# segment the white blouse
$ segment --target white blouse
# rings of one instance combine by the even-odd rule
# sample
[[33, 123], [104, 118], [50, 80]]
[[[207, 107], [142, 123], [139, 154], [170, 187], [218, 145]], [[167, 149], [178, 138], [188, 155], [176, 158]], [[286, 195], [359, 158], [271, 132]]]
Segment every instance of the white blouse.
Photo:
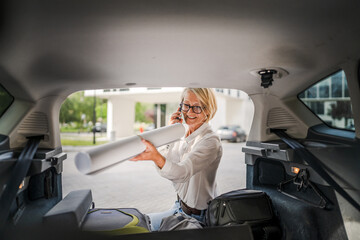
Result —
[[169, 145], [166, 149], [160, 150], [160, 153], [167, 159], [162, 169], [158, 169], [159, 175], [172, 181], [175, 189], [180, 198], [190, 207], [202, 210], [207, 208], [208, 201], [214, 198], [218, 195], [217, 191], [216, 174], [222, 155], [222, 147], [220, 138], [216, 135], [208, 123], [205, 123], [187, 137]]

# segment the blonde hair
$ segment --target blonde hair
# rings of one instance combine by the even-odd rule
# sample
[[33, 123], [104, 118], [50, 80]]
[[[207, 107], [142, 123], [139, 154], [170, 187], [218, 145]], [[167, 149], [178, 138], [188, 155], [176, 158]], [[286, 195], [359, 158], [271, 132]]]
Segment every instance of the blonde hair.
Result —
[[217, 110], [217, 103], [214, 91], [210, 88], [185, 88], [182, 93], [181, 96], [181, 102], [185, 101], [184, 100], [185, 94], [189, 91], [190, 91], [196, 95], [196, 96], [199, 100], [201, 104], [204, 109], [205, 113], [207, 116], [206, 122], [209, 122], [214, 116]]

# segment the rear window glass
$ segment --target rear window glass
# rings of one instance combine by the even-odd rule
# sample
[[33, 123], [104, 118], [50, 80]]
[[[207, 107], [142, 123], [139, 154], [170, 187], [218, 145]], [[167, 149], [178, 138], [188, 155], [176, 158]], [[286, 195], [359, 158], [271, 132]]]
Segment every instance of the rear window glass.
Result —
[[325, 123], [330, 127], [354, 131], [355, 129], [354, 125], [354, 121], [352, 109], [345, 72], [341, 70], [327, 77], [298, 95], [300, 100], [315, 114]]
[[0, 117], [1, 117], [12, 103], [14, 99], [13, 96], [12, 96], [7, 92], [5, 88], [3, 88], [0, 84]]

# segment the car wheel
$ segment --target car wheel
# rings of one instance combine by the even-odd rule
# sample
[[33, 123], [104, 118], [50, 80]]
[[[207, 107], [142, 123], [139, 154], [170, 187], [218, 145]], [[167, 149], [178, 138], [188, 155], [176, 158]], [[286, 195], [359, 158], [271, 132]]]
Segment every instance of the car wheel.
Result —
[[241, 142], [241, 138], [240, 137], [236, 137], [235, 143], [236, 142], [237, 143]]

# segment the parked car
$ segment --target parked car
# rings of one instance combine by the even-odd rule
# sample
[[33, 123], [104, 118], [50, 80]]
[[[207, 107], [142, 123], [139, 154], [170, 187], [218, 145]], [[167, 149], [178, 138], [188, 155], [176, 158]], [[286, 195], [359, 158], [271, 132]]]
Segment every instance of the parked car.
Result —
[[[177, 1], [139, 0], [135, 1], [93, 0], [40, 0], [34, 1], [4, 0], [1, 5], [0, 66], [0, 233], [0, 239], [38, 239], [39, 233], [45, 239], [78, 239], [85, 215], [92, 202], [80, 199], [76, 202], [66, 200], [62, 194], [62, 180], [63, 162], [66, 158], [61, 145], [59, 129], [59, 113], [62, 102], [73, 92], [88, 89], [127, 89], [131, 87], [204, 87], [242, 90], [248, 94], [254, 104], [253, 121], [243, 149], [246, 167], [246, 188], [265, 192], [272, 202], [273, 212], [281, 229], [281, 240], [354, 240], [360, 237], [360, 183], [359, 179], [360, 165], [360, 26], [360, 1], [308, 1], [269, 0]], [[197, 239], [256, 239], [248, 222], [242, 225], [194, 230], [189, 234], [188, 230], [133, 235], [131, 239]], [[52, 229], [44, 225], [44, 215], [59, 202], [74, 209], [62, 215]], [[133, 113], [126, 103], [118, 105], [112, 103], [111, 107], [121, 108], [125, 118], [131, 118]], [[70, 222], [75, 233], [67, 237], [62, 236]], [[119, 197], [128, 196], [120, 189], [114, 189]], [[272, 228], [264, 228], [263, 232], [270, 233]], [[229, 107], [236, 109], [242, 107], [235, 104]], [[253, 206], [258, 213], [263, 208]], [[225, 111], [219, 108], [218, 115]]]
[[97, 122], [93, 128], [92, 132], [93, 131], [98, 132], [106, 132], [107, 130], [107, 125], [103, 123]]
[[231, 142], [245, 142], [246, 140], [246, 134], [244, 130], [238, 125], [231, 125], [227, 126], [223, 126], [221, 127], [217, 130], [217, 134], [220, 136], [221, 140], [227, 140]]

